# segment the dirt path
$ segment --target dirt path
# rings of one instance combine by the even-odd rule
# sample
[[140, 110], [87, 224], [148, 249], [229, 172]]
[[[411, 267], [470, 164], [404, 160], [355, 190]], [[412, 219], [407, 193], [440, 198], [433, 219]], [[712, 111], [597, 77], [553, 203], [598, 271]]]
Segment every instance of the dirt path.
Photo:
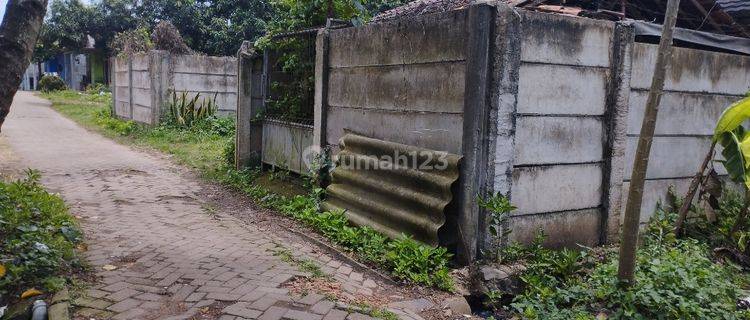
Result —
[[[78, 317], [82, 319], [101, 318], [128, 319], [368, 319], [366, 315], [352, 311], [347, 305], [330, 301], [321, 294], [313, 293], [302, 296], [294, 288], [307, 286], [312, 291], [327, 289], [326, 293], [348, 301], [375, 301], [383, 304], [397, 300], [410, 300], [391, 310], [406, 319], [421, 319], [417, 312], [436, 306], [430, 299], [418, 299], [408, 290], [386, 284], [351, 265], [293, 235], [265, 230], [257, 225], [243, 223], [225, 212], [232, 206], [213, 207], [217, 197], [225, 197], [231, 193], [218, 194], [160, 156], [137, 151], [87, 131], [49, 108], [49, 102], [20, 91], [0, 137], [0, 161], [3, 170], [29, 168], [41, 170], [45, 186], [62, 195], [80, 221], [87, 238], [88, 250], [84, 255], [95, 271], [97, 279], [84, 296], [76, 300]], [[300, 270], [297, 259], [309, 259], [321, 267], [331, 280], [299, 280], [311, 274]], [[255, 215], [252, 208], [242, 208], [244, 215]], [[104, 270], [107, 265], [117, 266], [115, 270]], [[425, 314], [436, 314], [434, 309]]]

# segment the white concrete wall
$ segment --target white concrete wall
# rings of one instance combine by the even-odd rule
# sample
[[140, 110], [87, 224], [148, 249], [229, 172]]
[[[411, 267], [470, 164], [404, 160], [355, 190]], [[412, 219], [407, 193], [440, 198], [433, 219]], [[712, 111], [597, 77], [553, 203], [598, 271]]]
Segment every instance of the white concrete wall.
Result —
[[169, 89], [178, 92], [200, 93], [202, 97], [216, 98], [215, 102], [218, 104], [218, 110], [220, 114], [230, 114], [235, 112], [237, 107], [237, 65], [236, 58], [232, 57], [219, 57], [188, 55], [177, 55], [171, 56], [172, 70], [173, 78]]
[[[504, 131], [513, 130], [513, 139], [496, 139], [494, 191], [508, 190], [512, 203], [519, 208], [513, 213], [509, 224], [511, 241], [529, 242], [539, 227], [548, 235], [547, 245], [599, 244], [606, 235], [609, 241], [617, 241], [616, 234], [626, 202], [634, 155], [656, 57], [656, 45], [631, 42], [633, 38], [624, 39], [613, 22], [541, 13], [520, 11], [520, 52], [515, 110], [511, 115], [497, 114], [498, 138]], [[642, 222], [649, 221], [659, 201], [664, 201], [669, 186], [673, 185], [683, 194], [709, 148], [715, 124], [723, 110], [750, 90], [750, 57], [675, 47], [669, 67], [652, 149], [641, 211]], [[512, 105], [513, 99], [502, 96], [500, 105]], [[727, 174], [720, 164], [715, 164], [716, 171], [722, 175]], [[498, 53], [513, 57], [515, 52]], [[510, 162], [510, 173], [497, 168], [507, 168]]]
[[465, 26], [467, 18], [466, 9], [440, 14], [422, 16], [414, 18], [330, 31], [330, 49], [327, 109], [326, 144], [336, 147], [347, 129], [374, 138], [458, 154], [462, 153], [462, 139], [466, 64], [465, 59], [467, 31]]
[[170, 102], [171, 92], [187, 92], [189, 97], [199, 94], [205, 98], [215, 98], [219, 114], [227, 115], [235, 112], [237, 103], [237, 70], [236, 57], [217, 57], [190, 55], [170, 55], [156, 51], [147, 53], [134, 54], [130, 57], [119, 57], [114, 59], [113, 69], [114, 111], [118, 117], [148, 124], [155, 124], [158, 120], [161, 111], [155, 108], [164, 108], [166, 104]]
[[[509, 237], [511, 241], [530, 242], [538, 229], [542, 228], [548, 236], [548, 244], [555, 246], [567, 243], [597, 244], [601, 230], [603, 170], [605, 139], [604, 117], [610, 66], [614, 23], [595, 20], [521, 11], [520, 58], [517, 103], [515, 118], [515, 141], [510, 197], [517, 210], [513, 213], [509, 226], [512, 231]], [[496, 167], [508, 160], [507, 148], [499, 148], [495, 157]], [[495, 190], [504, 190], [502, 183], [508, 183], [503, 176], [496, 180]]]
[[[652, 215], [659, 201], [665, 201], [668, 185], [674, 185], [679, 193], [686, 193], [691, 178], [696, 172], [708, 150], [715, 124], [724, 109], [742, 97], [750, 88], [750, 57], [683, 48], [675, 48], [667, 73], [665, 91], [661, 101], [655, 136], [652, 147], [644, 192], [644, 198], [641, 209], [641, 221], [646, 222]], [[656, 57], [657, 45], [638, 43], [634, 46], [629, 110], [627, 124], [627, 142], [622, 206], [624, 210], [635, 151]], [[719, 174], [726, 175], [724, 168], [718, 163], [714, 165]]]

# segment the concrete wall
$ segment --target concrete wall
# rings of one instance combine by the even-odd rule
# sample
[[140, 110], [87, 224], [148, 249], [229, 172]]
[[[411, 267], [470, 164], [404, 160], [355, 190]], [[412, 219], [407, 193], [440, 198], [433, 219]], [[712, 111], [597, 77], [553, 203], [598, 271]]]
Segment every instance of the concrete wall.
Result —
[[[508, 226], [512, 231], [508, 240], [528, 243], [540, 227], [548, 235], [547, 244], [551, 246], [593, 245], [617, 240], [632, 172], [632, 164], [656, 57], [657, 46], [635, 42], [629, 25], [551, 14], [519, 11], [518, 34], [498, 33], [497, 38], [517, 38], [517, 44], [506, 49], [496, 44], [499, 56], [516, 62], [508, 65], [517, 72], [517, 87], [497, 96], [497, 130], [495, 134], [494, 175], [493, 190], [506, 194], [518, 209], [513, 213]], [[652, 216], [658, 201], [665, 199], [667, 188], [673, 184], [683, 194], [707, 152], [715, 123], [723, 110], [733, 102], [740, 99], [750, 88], [750, 57], [676, 47], [669, 68], [647, 174], [641, 218], [644, 223]], [[720, 164], [715, 167], [720, 174], [726, 174]], [[499, 7], [499, 15], [511, 8]]]
[[[650, 218], [659, 200], [665, 200], [668, 185], [674, 185], [679, 193], [685, 193], [692, 177], [697, 170], [710, 146], [711, 138], [716, 122], [724, 109], [732, 103], [743, 97], [750, 88], [750, 57], [675, 47], [666, 76], [665, 91], [662, 98], [644, 189], [641, 221], [645, 222]], [[638, 43], [634, 45], [627, 126], [627, 143], [625, 162], [622, 210], [624, 210], [625, 201], [642, 119], [657, 53], [657, 45]], [[720, 175], [727, 174], [723, 167], [719, 164], [714, 166]]]
[[232, 57], [216, 57], [189, 55], [171, 55], [162, 51], [153, 51], [146, 53], [134, 54], [128, 57], [114, 57], [112, 66], [113, 110], [115, 115], [124, 119], [128, 119], [147, 124], [155, 124], [159, 122], [162, 110], [171, 99], [171, 92], [188, 92], [189, 98], [199, 93], [203, 97], [216, 98], [219, 114], [227, 114], [232, 113], [236, 110], [237, 98], [237, 70], [236, 59]]
[[[512, 202], [518, 209], [513, 213], [508, 226], [512, 231], [508, 240], [526, 242], [532, 241], [537, 229], [542, 228], [549, 235], [548, 244], [558, 246], [569, 242], [593, 245], [599, 243], [603, 217], [602, 195], [605, 176], [606, 122], [606, 104], [611, 71], [614, 24], [609, 22], [550, 14], [520, 11], [520, 34], [512, 35], [518, 37], [520, 54], [518, 65], [517, 100], [515, 107], [515, 146], [510, 148], [506, 142], [495, 147], [495, 166], [505, 166], [512, 161], [512, 169], [496, 171], [494, 189], [508, 191]], [[514, 121], [507, 117], [498, 117], [503, 121]], [[499, 37], [510, 36], [502, 33]]]
[[220, 57], [189, 55], [176, 55], [171, 57], [171, 69], [172, 79], [168, 89], [178, 92], [200, 93], [203, 97], [214, 97], [216, 94], [216, 102], [218, 105], [218, 110], [220, 114], [226, 114], [235, 113], [237, 106], [237, 62], [235, 57]]
[[369, 137], [453, 153], [460, 154], [462, 145], [463, 109], [466, 61], [465, 56], [467, 11], [463, 10], [443, 14], [422, 16], [412, 20], [390, 22], [330, 31], [328, 69], [327, 114], [325, 140], [329, 145], [336, 147], [339, 139], [347, 129]]
[[[617, 240], [641, 118], [655, 58], [655, 46], [635, 42], [633, 26], [600, 20], [526, 11], [499, 4], [491, 7], [483, 4], [456, 11], [339, 30], [323, 30], [318, 34], [316, 64], [315, 144], [337, 147], [339, 138], [348, 131], [383, 140], [463, 155], [455, 206], [458, 228], [452, 230], [460, 240], [459, 259], [465, 262], [476, 258], [478, 251], [496, 245], [487, 234], [487, 213], [470, 206], [477, 194], [486, 195], [497, 192], [507, 196], [517, 208], [506, 227], [513, 230], [505, 241], [530, 242], [540, 227], [548, 236], [548, 246], [594, 245]], [[668, 74], [650, 164], [642, 213], [645, 222], [671, 183], [682, 191], [707, 150], [713, 126], [722, 110], [750, 89], [750, 57], [676, 47]], [[254, 98], [252, 83], [242, 84], [247, 91], [244, 104], [250, 106]], [[251, 72], [251, 59], [244, 68]]]

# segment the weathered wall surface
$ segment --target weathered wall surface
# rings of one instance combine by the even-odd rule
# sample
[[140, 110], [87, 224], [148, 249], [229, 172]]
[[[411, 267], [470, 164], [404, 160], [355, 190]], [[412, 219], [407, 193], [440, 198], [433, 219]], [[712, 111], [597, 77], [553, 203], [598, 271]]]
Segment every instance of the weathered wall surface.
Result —
[[193, 94], [199, 93], [204, 97], [212, 97], [216, 96], [219, 114], [226, 114], [236, 112], [237, 96], [237, 62], [235, 57], [220, 57], [189, 55], [179, 55], [171, 57], [171, 68], [172, 80], [169, 89], [178, 92], [187, 92]]
[[[503, 131], [498, 130], [494, 163], [494, 190], [507, 193], [518, 210], [513, 213], [508, 226], [512, 231], [509, 241], [529, 242], [539, 227], [548, 235], [547, 245], [556, 246], [580, 244], [592, 245], [607, 241], [617, 241], [617, 234], [626, 202], [634, 155], [656, 57], [657, 46], [634, 42], [632, 35], [627, 36], [627, 26], [604, 21], [520, 11], [520, 24], [517, 92], [513, 98], [501, 97], [497, 126], [513, 133], [512, 138], [499, 139]], [[668, 187], [673, 184], [683, 194], [708, 150], [715, 122], [726, 107], [743, 96], [750, 88], [750, 57], [675, 47], [669, 68], [647, 174], [641, 218], [644, 223], [652, 216], [658, 201], [665, 199]], [[502, 56], [513, 56], [514, 52], [498, 52]], [[726, 174], [721, 165], [716, 165], [719, 174]]]
[[114, 59], [113, 66], [114, 76], [112, 80], [113, 95], [113, 110], [115, 115], [121, 118], [148, 124], [154, 124], [158, 123], [164, 107], [171, 99], [170, 92], [188, 92], [190, 97], [199, 93], [204, 97], [216, 98], [219, 114], [233, 113], [236, 109], [237, 101], [237, 69], [236, 58], [230, 57], [216, 57], [185, 55], [170, 55], [162, 51], [151, 51], [147, 53], [135, 54], [129, 57], [118, 57]]
[[422, 16], [415, 19], [330, 31], [329, 45], [327, 111], [325, 141], [335, 147], [347, 129], [369, 137], [436, 150], [461, 154], [463, 119], [466, 29], [467, 12], [463, 10], [443, 14]]
[[[604, 180], [605, 120], [606, 100], [610, 69], [614, 24], [603, 21], [521, 11], [520, 57], [517, 102], [515, 117], [515, 146], [512, 153], [504, 146], [496, 150], [495, 161], [496, 167], [507, 162], [512, 154], [512, 165], [510, 198], [518, 209], [513, 213], [509, 223], [511, 241], [530, 242], [538, 228], [544, 229], [551, 245], [561, 245], [565, 243], [598, 244], [602, 222], [602, 188]], [[496, 183], [507, 181], [506, 177], [500, 177]], [[507, 172], [497, 172], [503, 176]], [[495, 189], [505, 189], [498, 185]]]
[[[750, 88], [750, 57], [682, 48], [675, 48], [666, 76], [665, 91], [661, 101], [656, 130], [651, 152], [644, 191], [641, 221], [645, 222], [650, 218], [659, 200], [664, 200], [669, 186], [673, 184], [680, 193], [686, 192], [692, 177], [699, 167], [709, 148], [714, 127], [722, 111], [732, 103], [740, 99]], [[657, 45], [638, 43], [634, 45], [627, 126], [627, 146], [625, 160], [625, 179], [623, 187], [623, 197], [627, 196], [633, 160], [656, 57]], [[718, 174], [727, 174], [721, 165], [715, 165]], [[625, 198], [622, 202], [624, 211]]]
[[[499, 192], [509, 197], [516, 207], [507, 226], [511, 231], [508, 241], [530, 242], [539, 228], [544, 229], [550, 246], [596, 245], [606, 241], [617, 241], [621, 216], [626, 200], [632, 161], [656, 54], [654, 45], [635, 43], [633, 27], [627, 24], [519, 10], [498, 4], [490, 14], [473, 6], [468, 9], [354, 28], [321, 31], [317, 38], [315, 144], [336, 146], [347, 131], [383, 140], [462, 155], [460, 189], [455, 232], [464, 245], [485, 249], [493, 245], [486, 233], [488, 213], [464, 208], [466, 196]], [[714, 124], [723, 109], [750, 90], [750, 57], [676, 47], [661, 104], [642, 209], [643, 221], [647, 220], [671, 183], [682, 192], [708, 149]], [[480, 168], [476, 188], [467, 189], [467, 169]], [[471, 149], [486, 144], [486, 151], [475, 153], [479, 159], [469, 157]], [[466, 133], [483, 135], [478, 140]]]

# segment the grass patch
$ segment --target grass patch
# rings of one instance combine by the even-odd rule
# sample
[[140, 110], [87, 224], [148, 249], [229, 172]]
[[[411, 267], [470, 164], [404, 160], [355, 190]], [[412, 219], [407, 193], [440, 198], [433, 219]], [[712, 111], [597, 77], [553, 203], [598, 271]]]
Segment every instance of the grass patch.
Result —
[[83, 266], [77, 256], [75, 246], [82, 241], [82, 235], [73, 217], [68, 213], [68, 209], [60, 197], [47, 192], [39, 181], [39, 172], [29, 170], [25, 179], [9, 182], [0, 181], [0, 255], [0, 301], [4, 297], [17, 297], [22, 290], [36, 288], [50, 293], [63, 288], [70, 274], [82, 270]]
[[86, 127], [122, 143], [150, 147], [174, 156], [177, 162], [197, 170], [205, 178], [223, 183], [244, 192], [262, 206], [273, 209], [301, 221], [315, 229], [330, 240], [355, 254], [363, 260], [390, 271], [396, 278], [452, 291], [453, 286], [448, 267], [450, 256], [446, 249], [425, 246], [407, 237], [394, 240], [388, 238], [370, 228], [352, 226], [342, 212], [329, 212], [319, 213], [318, 204], [322, 190], [311, 192], [296, 188], [292, 191], [283, 192], [284, 187], [279, 185], [284, 178], [282, 173], [263, 174], [257, 170], [236, 171], [227, 162], [233, 146], [233, 123], [230, 131], [228, 121], [214, 117], [187, 128], [173, 125], [163, 125], [151, 128], [112, 118], [108, 113], [111, 97], [107, 95], [92, 95], [67, 91], [46, 94], [42, 97], [51, 100], [55, 109]]
[[[51, 101], [54, 109], [88, 129], [99, 133], [122, 143], [152, 148], [171, 155], [179, 163], [195, 169], [199, 172], [211, 175], [218, 168], [223, 168], [225, 163], [223, 152], [227, 145], [233, 141], [233, 119], [225, 118], [214, 118], [190, 129], [186, 129], [175, 126], [167, 126], [149, 127], [137, 124], [131, 121], [124, 121], [112, 118], [110, 114], [111, 94], [88, 94], [70, 91], [60, 91], [43, 94], [40, 96]], [[231, 130], [227, 130], [227, 122], [231, 123]]]

